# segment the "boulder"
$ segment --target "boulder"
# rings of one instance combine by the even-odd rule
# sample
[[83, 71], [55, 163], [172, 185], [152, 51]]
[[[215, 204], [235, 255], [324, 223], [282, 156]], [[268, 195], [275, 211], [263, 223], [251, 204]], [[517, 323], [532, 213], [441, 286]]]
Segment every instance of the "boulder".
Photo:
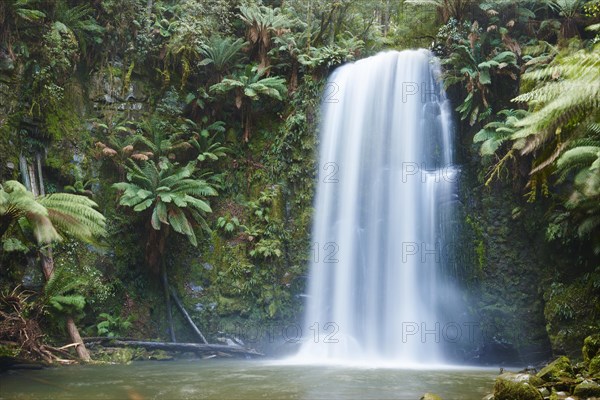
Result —
[[528, 383], [533, 386], [540, 386], [544, 384], [544, 381], [535, 375], [526, 373], [512, 373], [508, 372], [500, 375], [497, 379], [500, 379], [516, 383]]
[[586, 380], [576, 386], [573, 394], [582, 398], [596, 397], [600, 397], [600, 385], [595, 382], [590, 380]]
[[557, 382], [557, 381], [573, 379], [573, 369], [569, 358], [565, 356], [561, 356], [545, 367], [537, 374], [537, 378], [538, 377], [547, 382]]
[[600, 334], [595, 334], [590, 336], [589, 336], [584, 339], [584, 345], [582, 351], [583, 358], [586, 363], [590, 362], [595, 356], [600, 355]]
[[592, 376], [600, 376], [600, 355], [595, 355], [597, 356], [593, 357], [589, 363], [588, 373]]
[[419, 399], [422, 400], [441, 400], [443, 399], [439, 396], [435, 394], [430, 393], [426, 393]]
[[533, 384], [529, 382], [530, 378], [537, 378], [528, 374], [515, 374], [507, 373], [500, 376], [496, 379], [494, 390], [494, 400], [513, 400], [517, 399], [522, 400], [544, 400], [538, 389]]

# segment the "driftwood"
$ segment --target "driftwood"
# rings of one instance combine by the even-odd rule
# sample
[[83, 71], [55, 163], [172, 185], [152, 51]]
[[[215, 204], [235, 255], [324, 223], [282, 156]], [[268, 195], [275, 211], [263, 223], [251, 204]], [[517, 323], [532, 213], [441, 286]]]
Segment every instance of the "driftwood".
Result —
[[192, 352], [201, 354], [206, 353], [224, 353], [229, 355], [252, 356], [264, 356], [264, 354], [260, 353], [255, 350], [237, 346], [214, 344], [182, 343], [156, 342], [132, 340], [122, 340], [110, 338], [102, 338], [95, 337], [91, 338], [84, 338], [84, 342], [88, 344], [100, 344], [107, 347], [142, 347], [148, 350], [164, 350], [169, 351]]
[[197, 336], [201, 339], [204, 344], [208, 344], [207, 340], [198, 328], [184, 307], [182, 303], [178, 297], [175, 290], [171, 287], [169, 287], [171, 296], [175, 302], [178, 308], [190, 326]]

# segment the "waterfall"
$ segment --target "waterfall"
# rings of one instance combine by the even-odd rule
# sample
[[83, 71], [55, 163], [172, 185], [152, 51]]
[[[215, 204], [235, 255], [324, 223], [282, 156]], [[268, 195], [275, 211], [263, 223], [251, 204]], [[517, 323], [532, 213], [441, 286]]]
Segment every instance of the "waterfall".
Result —
[[459, 331], [465, 328], [452, 318], [457, 315], [457, 295], [446, 278], [451, 258], [457, 173], [453, 160], [453, 133], [450, 119], [451, 111], [439, 79], [440, 69], [436, 59], [426, 50], [385, 52], [336, 69], [328, 81], [324, 94], [320, 132], [319, 169], [312, 236], [313, 248], [305, 314], [305, 338], [297, 358], [309, 361], [327, 361], [388, 362], [404, 365], [422, 364], [431, 365], [445, 362], [445, 348], [456, 341]]

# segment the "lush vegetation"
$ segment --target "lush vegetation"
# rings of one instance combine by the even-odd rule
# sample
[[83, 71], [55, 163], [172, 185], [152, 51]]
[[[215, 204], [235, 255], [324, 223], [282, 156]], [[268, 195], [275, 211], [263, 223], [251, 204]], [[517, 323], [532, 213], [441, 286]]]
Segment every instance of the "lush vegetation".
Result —
[[[462, 160], [471, 172], [464, 184], [476, 187], [486, 206], [498, 211], [510, 206], [511, 220], [530, 230], [520, 236], [497, 232], [480, 208], [464, 209], [473, 241], [465, 236], [463, 251], [477, 253], [476, 262], [462, 267], [465, 285], [483, 298], [505, 295], [485, 285], [497, 280], [493, 250], [496, 234], [516, 241], [507, 250], [520, 253], [532, 231], [552, 247], [557, 264], [544, 266], [530, 298], [544, 297], [543, 315], [553, 351], [569, 350], [570, 337], [579, 347], [581, 336], [593, 332], [600, 320], [598, 305], [581, 306], [582, 299], [600, 295], [600, 86], [599, 1], [573, 0], [482, 1], [470, 0], [327, 1], [157, 0], [10, 0], [0, 4], [0, 339], [20, 343], [20, 355], [51, 360], [66, 356], [52, 344], [79, 341], [78, 327], [85, 336], [132, 336], [140, 338], [194, 338], [183, 319], [171, 314], [170, 292], [179, 293], [193, 320], [210, 338], [233, 324], [285, 324], [299, 319], [310, 245], [309, 237], [320, 99], [328, 72], [339, 65], [388, 49], [430, 47], [442, 60], [445, 84], [456, 106]], [[79, 358], [88, 359], [83, 346], [77, 346]]]

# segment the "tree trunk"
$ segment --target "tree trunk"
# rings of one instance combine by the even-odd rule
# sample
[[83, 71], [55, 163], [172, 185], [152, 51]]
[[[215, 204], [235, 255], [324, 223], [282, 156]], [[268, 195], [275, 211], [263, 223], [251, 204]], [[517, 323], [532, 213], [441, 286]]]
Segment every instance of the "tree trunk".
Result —
[[252, 117], [251, 112], [252, 107], [251, 103], [247, 103], [252, 100], [244, 101], [244, 103], [242, 106], [243, 136], [244, 143], [248, 143], [251, 132]]
[[167, 318], [169, 333], [172, 342], [177, 343], [173, 326], [172, 315], [170, 297], [168, 280], [166, 268], [166, 264], [162, 256], [161, 265], [162, 284], [163, 286], [165, 303]]
[[180, 300], [177, 295], [175, 290], [171, 286], [170, 291], [172, 297], [180, 311], [183, 315], [185, 319], [194, 331], [199, 338], [201, 339], [204, 344], [208, 344], [207, 340], [196, 325], [188, 313]]
[[[82, 340], [77, 327], [72, 316], [67, 316], [66, 327], [72, 344], [73, 343], [77, 343], [76, 350], [78, 356], [82, 361], [87, 362], [91, 361], [90, 355]], [[52, 277], [54, 270], [54, 265], [52, 251], [52, 247], [48, 246], [44, 251], [40, 251], [41, 260], [43, 272], [47, 282]]]
[[75, 347], [78, 357], [85, 362], [91, 361], [90, 355], [82, 340], [78, 330], [72, 317], [68, 315], [66, 324], [67, 326], [67, 330], [71, 339], [72, 343], [77, 343], [77, 346]]

